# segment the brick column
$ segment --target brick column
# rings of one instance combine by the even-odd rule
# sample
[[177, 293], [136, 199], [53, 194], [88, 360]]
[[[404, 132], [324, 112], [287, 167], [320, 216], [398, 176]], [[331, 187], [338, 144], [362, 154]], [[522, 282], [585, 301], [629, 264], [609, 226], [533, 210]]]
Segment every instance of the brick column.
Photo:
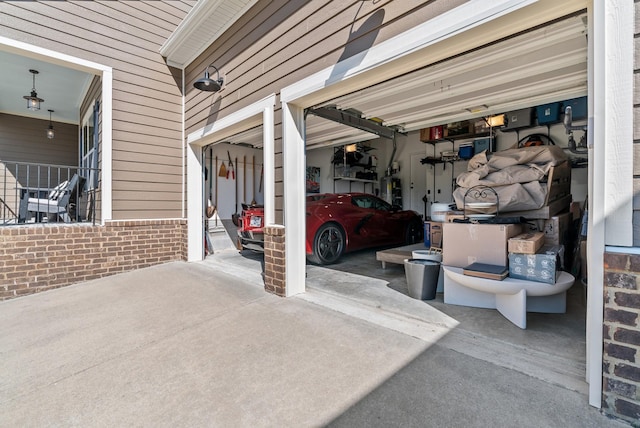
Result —
[[603, 335], [603, 410], [607, 413], [632, 423], [637, 423], [640, 418], [640, 255], [606, 253], [604, 257], [605, 278], [604, 276], [605, 296]]
[[285, 230], [284, 226], [269, 226], [264, 228], [264, 249], [265, 271], [264, 283], [266, 291], [282, 297], [286, 296], [285, 265]]

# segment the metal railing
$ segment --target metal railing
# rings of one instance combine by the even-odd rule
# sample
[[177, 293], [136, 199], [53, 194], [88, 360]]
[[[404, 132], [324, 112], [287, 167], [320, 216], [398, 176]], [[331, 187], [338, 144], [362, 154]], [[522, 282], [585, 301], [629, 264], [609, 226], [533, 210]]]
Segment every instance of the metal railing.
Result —
[[96, 213], [99, 209], [99, 188], [98, 183], [100, 175], [99, 169], [60, 165], [0, 161], [0, 226], [5, 226], [34, 223], [70, 222], [90, 222], [95, 224]]

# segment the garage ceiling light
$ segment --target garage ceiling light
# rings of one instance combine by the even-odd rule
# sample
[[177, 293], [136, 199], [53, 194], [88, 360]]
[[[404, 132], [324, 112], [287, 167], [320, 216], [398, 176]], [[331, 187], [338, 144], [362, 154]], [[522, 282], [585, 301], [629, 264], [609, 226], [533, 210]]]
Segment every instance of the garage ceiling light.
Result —
[[353, 143], [355, 144], [352, 144], [345, 146], [345, 152], [349, 153], [356, 152], [357, 150], [357, 144]]
[[486, 120], [488, 125], [491, 127], [503, 126], [505, 123], [505, 117], [504, 113], [499, 115], [489, 116]]
[[483, 104], [478, 106], [466, 108], [465, 110], [469, 112], [474, 114], [477, 113], [488, 110], [488, 106]]

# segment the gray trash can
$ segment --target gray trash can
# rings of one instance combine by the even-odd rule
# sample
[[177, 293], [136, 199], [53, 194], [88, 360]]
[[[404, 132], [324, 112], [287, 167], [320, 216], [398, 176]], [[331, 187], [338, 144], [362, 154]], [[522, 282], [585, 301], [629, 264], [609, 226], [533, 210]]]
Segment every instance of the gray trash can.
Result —
[[409, 296], [416, 299], [423, 300], [431, 300], [435, 298], [440, 268], [440, 263], [432, 260], [416, 259], [404, 259], [405, 272], [408, 288]]

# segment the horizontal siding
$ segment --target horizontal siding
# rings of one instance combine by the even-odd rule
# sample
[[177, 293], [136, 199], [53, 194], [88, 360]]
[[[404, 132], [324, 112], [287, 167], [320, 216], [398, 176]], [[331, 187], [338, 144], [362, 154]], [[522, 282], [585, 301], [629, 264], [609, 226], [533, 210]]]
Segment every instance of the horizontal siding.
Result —
[[633, 195], [633, 242], [633, 246], [640, 246], [640, 76], [640, 43], [639, 39], [640, 31], [640, 3], [636, 1], [634, 6], [635, 10], [634, 47], [634, 79], [633, 102], [634, 106], [633, 125], [633, 136], [634, 140], [633, 155]]
[[[272, 93], [279, 93], [280, 89], [318, 71], [330, 66], [367, 47], [395, 36], [420, 23], [432, 18], [465, 2], [465, 0], [439, 0], [428, 2], [421, 0], [394, 0], [371, 2], [335, 0], [331, 1], [281, 1], [259, 2], [186, 69], [186, 117], [185, 121], [187, 133], [192, 132], [215, 120], [252, 103]], [[275, 187], [276, 199], [276, 221], [283, 222], [283, 196], [281, 138], [281, 117], [279, 109], [276, 113]], [[213, 94], [196, 91], [192, 85], [195, 80], [201, 77], [204, 69], [211, 62], [224, 74], [225, 82], [222, 92]]]
[[[157, 191], [157, 185], [154, 183], [145, 182], [123, 181], [114, 181], [113, 186], [114, 190], [125, 192], [130, 192], [132, 191], [137, 192], [152, 193]], [[175, 194], [181, 192], [182, 187], [180, 183], [171, 182], [167, 183], [163, 186], [163, 191]]]
[[69, 124], [52, 121], [55, 132], [55, 138], [50, 140], [46, 136], [45, 132], [49, 125], [48, 120], [43, 120], [11, 115], [0, 113], [0, 160], [4, 162], [23, 162], [77, 166], [78, 156], [78, 126]]
[[[183, 184], [182, 97], [179, 76], [167, 66], [158, 50], [196, 2], [188, 0], [156, 1], [121, 2], [103, 1], [79, 2], [0, 2], [0, 13], [3, 17], [0, 35], [109, 66], [113, 68], [113, 217], [118, 219], [135, 218], [174, 218], [182, 216]], [[145, 201], [144, 207], [138, 207], [139, 201]], [[91, 100], [86, 99], [84, 110]], [[38, 23], [32, 27], [26, 23]]]
[[[187, 88], [187, 117], [186, 126], [189, 131], [202, 127], [209, 114], [205, 102], [211, 95], [194, 90], [191, 84], [202, 72], [207, 63], [213, 62], [226, 76], [225, 87], [218, 114], [225, 114], [227, 110], [239, 108], [270, 93], [337, 62], [364, 47], [379, 43], [408, 29], [418, 21], [423, 22], [465, 1], [430, 2], [418, 1], [391, 1], [374, 3], [356, 1], [346, 2], [337, 0], [324, 2], [273, 2], [247, 22], [238, 23], [239, 28], [252, 28], [252, 32], [236, 31], [235, 38], [229, 38], [226, 45], [215, 44], [187, 68], [186, 79], [189, 84]], [[354, 30], [364, 26], [377, 26], [361, 34]], [[345, 50], [345, 46], [349, 41], [349, 49]], [[273, 18], [279, 16], [280, 22]], [[359, 49], [352, 50], [359, 45]]]
[[113, 171], [131, 171], [135, 169], [134, 173], [155, 174], [162, 174], [168, 178], [177, 176], [180, 177], [182, 173], [182, 169], [180, 164], [172, 165], [166, 164], [159, 166], [161, 164], [144, 162], [138, 159], [143, 159], [146, 160], [146, 157], [140, 157], [137, 159], [132, 158], [132, 160], [126, 161], [113, 161]]

